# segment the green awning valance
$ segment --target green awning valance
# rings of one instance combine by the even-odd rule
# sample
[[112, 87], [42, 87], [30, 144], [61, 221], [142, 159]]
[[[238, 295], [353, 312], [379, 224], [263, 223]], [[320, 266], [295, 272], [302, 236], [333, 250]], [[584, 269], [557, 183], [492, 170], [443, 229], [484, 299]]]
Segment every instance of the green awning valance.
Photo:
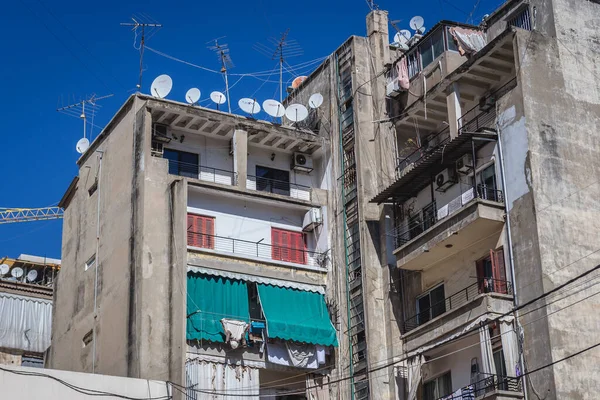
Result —
[[258, 284], [259, 298], [267, 324], [267, 332], [269, 337], [321, 345], [326, 346], [338, 346], [336, 332], [330, 320], [324, 296], [318, 293], [268, 285]]
[[247, 285], [243, 281], [208, 275], [192, 273], [188, 273], [187, 282], [187, 319], [186, 336], [187, 340], [205, 340], [215, 342], [224, 342], [225, 336], [220, 320], [226, 318], [250, 322]]

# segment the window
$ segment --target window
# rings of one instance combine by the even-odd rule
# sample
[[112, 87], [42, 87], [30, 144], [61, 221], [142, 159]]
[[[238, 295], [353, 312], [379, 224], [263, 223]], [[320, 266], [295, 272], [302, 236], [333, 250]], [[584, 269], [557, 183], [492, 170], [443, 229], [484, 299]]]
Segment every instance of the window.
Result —
[[495, 166], [496, 165], [492, 164], [476, 174], [478, 194], [480, 198], [487, 200], [499, 202], [502, 201], [501, 195], [499, 193], [497, 189], [497, 184], [495, 170]]
[[215, 218], [213, 217], [204, 216], [188, 213], [187, 218], [187, 229], [188, 245], [190, 246], [202, 248], [214, 249], [215, 239], [214, 232]]
[[421, 325], [438, 316], [446, 312], [444, 285], [442, 284], [422, 295], [417, 298], [417, 305], [418, 325]]
[[281, 170], [260, 166], [256, 166], [256, 190], [289, 196], [290, 194], [289, 171]]
[[93, 341], [94, 337], [93, 330], [91, 330], [87, 333], [86, 333], [82, 339], [82, 347], [84, 348], [86, 347]]
[[90, 196], [92, 196], [96, 191], [98, 187], [98, 177], [96, 177], [93, 184], [92, 184], [88, 190], [89, 197]]
[[443, 30], [439, 29], [430, 37], [426, 40], [419, 46], [421, 54], [421, 61], [422, 69], [426, 68], [430, 64], [438, 57], [444, 52], [444, 45]]
[[493, 292], [497, 293], [508, 294], [508, 287], [506, 279], [503, 247], [498, 250], [490, 250], [490, 255], [483, 258], [476, 262], [477, 276], [480, 293], [488, 293]]
[[449, 371], [444, 374], [427, 382], [424, 383], [423, 388], [423, 400], [436, 400], [442, 397], [450, 395], [452, 391], [451, 372]]
[[458, 47], [451, 33], [450, 32], [450, 27], [446, 27], [446, 34], [448, 46], [448, 50], [454, 51], [458, 51]]
[[89, 269], [94, 267], [96, 263], [96, 255], [94, 254], [86, 262], [84, 266], [84, 270], [86, 271]]
[[169, 160], [169, 174], [170, 174], [194, 178], [198, 178], [199, 174], [199, 158], [198, 154], [168, 149], [164, 149], [163, 157]]
[[300, 264], [306, 264], [306, 254], [305, 237], [302, 232], [298, 232], [272, 228], [272, 259], [277, 260]]
[[409, 75], [409, 78], [413, 78], [420, 70], [419, 65], [419, 59], [417, 51], [413, 51], [412, 53], [407, 56], [407, 63]]
[[527, 30], [532, 30], [531, 23], [531, 19], [530, 14], [529, 7], [526, 7], [521, 11], [514, 17], [507, 22], [509, 26], [515, 27]]

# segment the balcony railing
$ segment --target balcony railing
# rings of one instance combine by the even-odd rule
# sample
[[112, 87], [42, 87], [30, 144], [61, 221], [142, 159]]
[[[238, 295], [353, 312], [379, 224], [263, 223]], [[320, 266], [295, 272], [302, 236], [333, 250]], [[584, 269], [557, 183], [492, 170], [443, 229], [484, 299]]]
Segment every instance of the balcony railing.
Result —
[[429, 229], [439, 221], [446, 218], [459, 210], [476, 197], [480, 199], [501, 203], [504, 201], [502, 191], [485, 185], [477, 185], [476, 190], [472, 188], [468, 190], [445, 205], [438, 209], [435, 201], [427, 205], [421, 209], [412, 213], [400, 223], [400, 224], [391, 234], [395, 239], [396, 248], [402, 246]]
[[169, 174], [187, 177], [215, 183], [218, 183], [228, 185], [235, 185], [237, 180], [237, 174], [232, 171], [190, 163], [172, 160], [169, 160]]
[[247, 189], [271, 193], [286, 196], [306, 201], [310, 201], [311, 197], [311, 187], [294, 183], [257, 176], [247, 175]]
[[411, 165], [416, 166], [425, 158], [438, 148], [448, 143], [451, 139], [450, 130], [448, 126], [437, 133], [429, 136], [421, 142], [421, 146], [412, 152], [407, 156], [403, 158], [400, 158], [396, 169], [396, 175], [398, 179], [404, 175], [404, 171]]
[[482, 278], [458, 292], [453, 294], [442, 301], [436, 303], [424, 310], [419, 310], [419, 313], [405, 320], [404, 325], [405, 332], [408, 332], [445, 313], [451, 310], [456, 309], [473, 300], [481, 294], [488, 293], [494, 293], [512, 295], [512, 286], [511, 282], [489, 278]]
[[188, 231], [188, 245], [210, 250], [220, 254], [228, 254], [255, 259], [262, 259], [308, 266], [320, 268], [324, 268], [324, 262], [325, 254], [309, 250], [273, 245], [260, 242], [255, 242], [239, 239], [206, 234], [197, 232]]
[[437, 400], [473, 400], [486, 394], [498, 390], [514, 392], [522, 392], [521, 377], [511, 377], [487, 374], [480, 373], [477, 382], [462, 388], [450, 395], [439, 398]]

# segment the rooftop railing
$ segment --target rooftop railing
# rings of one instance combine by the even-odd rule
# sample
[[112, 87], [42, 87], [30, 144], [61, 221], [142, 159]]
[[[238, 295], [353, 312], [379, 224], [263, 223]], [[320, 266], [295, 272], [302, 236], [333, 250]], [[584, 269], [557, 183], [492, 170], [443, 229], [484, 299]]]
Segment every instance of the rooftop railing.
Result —
[[172, 160], [169, 160], [169, 174], [187, 177], [215, 183], [218, 183], [228, 185], [235, 185], [237, 180], [237, 174], [233, 171], [195, 164]]
[[499, 280], [491, 278], [481, 278], [476, 282], [438, 302], [423, 310], [419, 310], [419, 313], [405, 320], [404, 325], [405, 332], [408, 332], [451, 310], [456, 309], [468, 303], [476, 298], [480, 295], [486, 293], [492, 293], [512, 295], [512, 283], [505, 280]]
[[311, 197], [311, 187], [294, 183], [262, 177], [250, 175], [247, 176], [247, 189], [271, 193], [290, 197], [306, 201], [310, 201]]
[[255, 259], [262, 259], [308, 266], [320, 268], [324, 268], [325, 253], [290, 247], [267, 244], [260, 241], [256, 242], [235, 238], [225, 237], [187, 230], [188, 246], [210, 250], [220, 254], [228, 254]]

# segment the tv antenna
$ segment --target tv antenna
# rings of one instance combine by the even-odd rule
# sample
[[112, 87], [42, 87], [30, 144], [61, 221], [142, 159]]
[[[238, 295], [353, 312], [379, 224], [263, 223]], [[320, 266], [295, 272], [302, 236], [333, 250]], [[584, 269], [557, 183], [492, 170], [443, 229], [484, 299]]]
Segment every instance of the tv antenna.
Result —
[[[143, 59], [146, 37], [146, 28], [151, 28], [151, 30], [148, 34], [148, 38], [154, 35], [158, 29], [162, 28], [162, 24], [145, 15], [145, 19], [151, 20], [151, 22], [143, 22], [142, 19], [135, 15], [131, 18], [133, 22], [125, 23], [121, 23], [120, 26], [130, 26], [135, 34], [135, 39], [137, 39], [138, 33], [138, 29], [141, 30], [141, 35], [140, 44], [138, 48], [140, 55], [139, 76], [138, 84], [136, 86], [138, 90], [141, 90], [142, 85], [143, 67]], [[135, 47], [135, 41], [134, 43], [134, 49]]]
[[296, 57], [302, 55], [303, 52], [297, 41], [288, 39], [290, 29], [289, 28], [284, 32], [282, 33], [279, 39], [271, 38], [268, 39], [270, 43], [268, 46], [261, 43], [254, 44], [254, 49], [273, 60], [279, 59], [279, 80], [280, 92], [279, 102], [283, 102], [283, 70], [285, 61], [287, 58]]
[[226, 87], [226, 98], [228, 106], [228, 112], [231, 113], [231, 108], [229, 91], [228, 76], [227, 71], [234, 66], [232, 60], [230, 56], [230, 52], [227, 44], [220, 44], [219, 41], [225, 37], [214, 39], [214, 41], [206, 42], [209, 43], [214, 42], [214, 46], [209, 46], [208, 48], [216, 53], [220, 61], [221, 65], [221, 73], [223, 73]]
[[[94, 117], [98, 107], [97, 101], [108, 98], [113, 96], [113, 94], [98, 97], [94, 94], [81, 101], [58, 108], [57, 107], [57, 111], [65, 114], [71, 116], [81, 118], [83, 121], [83, 138], [87, 138], [87, 134], [86, 127], [88, 123], [89, 123], [93, 126], [93, 117]], [[88, 113], [91, 109], [92, 119], [92, 123], [87, 121], [86, 108], [86, 104], [88, 107]], [[79, 110], [81, 112], [79, 115]]]

